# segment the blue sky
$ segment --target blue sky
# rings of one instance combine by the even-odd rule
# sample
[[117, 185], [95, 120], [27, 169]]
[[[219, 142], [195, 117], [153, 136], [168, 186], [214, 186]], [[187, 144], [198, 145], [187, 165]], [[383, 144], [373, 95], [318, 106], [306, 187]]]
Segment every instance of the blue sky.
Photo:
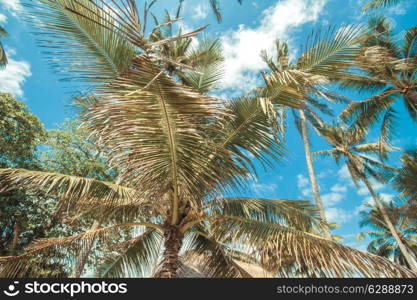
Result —
[[[362, 15], [360, 8], [364, 1], [358, 0], [244, 0], [242, 7], [233, 0], [222, 0], [222, 12], [224, 20], [221, 24], [217, 23], [208, 6], [208, 0], [185, 0], [182, 24], [187, 30], [208, 24], [207, 34], [221, 38], [226, 59], [225, 64], [226, 73], [220, 90], [216, 94], [223, 97], [231, 97], [242, 94], [261, 82], [256, 74], [265, 67], [258, 57], [261, 49], [272, 49], [274, 39], [278, 38], [289, 42], [293, 55], [297, 55], [308, 34], [314, 29], [322, 28], [330, 25], [337, 26], [367, 21], [368, 16]], [[8, 91], [27, 104], [32, 112], [39, 116], [47, 128], [54, 128], [67, 117], [72, 117], [71, 96], [77, 91], [73, 85], [59, 81], [59, 77], [49, 68], [31, 32], [31, 27], [22, 20], [20, 11], [22, 7], [19, 0], [0, 0], [0, 24], [6, 28], [10, 35], [4, 42], [10, 61], [8, 67], [0, 73], [0, 91]], [[362, 204], [370, 199], [366, 189], [356, 189], [349, 178], [345, 168], [335, 165], [331, 160], [316, 160], [315, 165], [327, 214], [330, 221], [339, 223], [340, 228], [333, 232], [344, 236], [344, 244], [364, 250], [365, 243], [356, 241], [355, 236], [360, 230], [358, 226], [358, 212]], [[301, 199], [312, 199], [310, 186], [305, 165], [303, 148], [298, 133], [289, 121], [288, 142], [289, 155], [286, 161], [267, 171], [259, 169], [260, 179], [249, 184], [245, 195], [274, 198]], [[413, 0], [405, 1], [402, 4], [386, 10], [394, 25], [399, 39], [404, 30], [415, 25], [415, 17], [417, 13], [417, 2]], [[396, 141], [397, 146], [408, 147], [417, 143], [416, 125], [410, 121], [401, 103], [396, 106], [399, 113], [398, 135]], [[153, 11], [158, 16], [166, 9], [173, 11], [176, 7], [177, 0], [160, 0]], [[381, 184], [375, 183], [374, 187], [388, 201], [396, 195], [393, 190]], [[314, 151], [324, 149], [329, 146], [320, 138], [313, 135], [312, 142]], [[352, 93], [346, 96], [359, 98]], [[374, 132], [370, 138], [378, 136]]]

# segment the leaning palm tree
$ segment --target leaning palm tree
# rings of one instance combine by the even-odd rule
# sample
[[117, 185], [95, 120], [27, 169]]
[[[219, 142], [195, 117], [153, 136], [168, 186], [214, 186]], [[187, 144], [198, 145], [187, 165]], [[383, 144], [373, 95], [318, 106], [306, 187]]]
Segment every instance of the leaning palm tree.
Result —
[[417, 122], [417, 78], [416, 74], [417, 64], [417, 27], [413, 27], [407, 30], [404, 36], [404, 41], [400, 44], [394, 39], [391, 24], [383, 17], [372, 18], [369, 24], [369, 36], [363, 44], [363, 49], [356, 62], [360, 68], [360, 75], [355, 79], [349, 79], [344, 81], [344, 86], [352, 88], [359, 91], [378, 92], [377, 94], [372, 96], [365, 100], [351, 103], [341, 114], [344, 119], [348, 121], [354, 121], [353, 125], [363, 130], [381, 120], [381, 141], [384, 143], [388, 142], [394, 129], [396, 114], [394, 106], [398, 101], [402, 100], [412, 119]]
[[401, 0], [370, 0], [363, 6], [362, 10], [365, 11], [386, 7], [392, 6], [397, 4], [400, 3]]
[[[0, 69], [2, 69], [6, 66], [7, 62], [7, 57], [5, 51], [1, 42], [0, 43]], [[0, 28], [0, 38], [5, 37], [7, 36], [7, 32], [5, 30], [1, 25]]]
[[[322, 221], [326, 222], [325, 210], [322, 201], [312, 159], [308, 125], [320, 135], [319, 128], [325, 125], [319, 113], [332, 116], [332, 109], [325, 103], [321, 102], [321, 98], [334, 103], [346, 102], [345, 98], [325, 88], [325, 85], [342, 78], [349, 78], [353, 76], [345, 70], [352, 65], [359, 50], [358, 44], [362, 37], [363, 32], [360, 27], [346, 27], [337, 31], [331, 30], [324, 34], [318, 34], [312, 37], [303, 54], [292, 65], [289, 56], [288, 44], [276, 40], [276, 50], [275, 59], [265, 51], [261, 52], [261, 57], [270, 69], [270, 73], [262, 73], [266, 86], [260, 90], [260, 100], [270, 106], [291, 107], [297, 127], [303, 140], [308, 171], [315, 202], [319, 209]], [[323, 232], [327, 238], [331, 238], [331, 234], [327, 226]], [[275, 110], [271, 107], [270, 111]]]
[[404, 199], [403, 204], [399, 205], [396, 209], [399, 214], [413, 220], [417, 220], [417, 150], [413, 148], [405, 151], [401, 157], [401, 163], [402, 163], [397, 172], [393, 173], [389, 172], [386, 175], [390, 180], [396, 190], [399, 191], [401, 199]]
[[364, 183], [367, 188], [391, 233], [397, 242], [403, 256], [412, 270], [417, 270], [417, 265], [402, 241], [380, 197], [375, 191], [369, 178], [372, 177], [378, 180], [383, 180], [383, 176], [378, 169], [382, 170], [386, 169], [390, 170], [394, 169], [372, 157], [372, 155], [381, 154], [385, 157], [389, 151], [396, 149], [385, 144], [381, 144], [381, 141], [374, 143], [364, 143], [367, 133], [361, 130], [349, 128], [343, 124], [339, 124], [339, 126], [335, 125], [325, 127], [321, 129], [322, 133], [326, 138], [328, 142], [332, 145], [332, 149], [328, 150], [318, 151], [315, 155], [330, 156], [339, 164], [343, 159], [354, 183], [358, 186], [360, 182]]
[[[227, 104], [218, 99], [203, 95], [177, 82], [161, 67], [160, 62], [167, 61], [164, 57], [155, 55], [154, 47], [174, 40], [152, 43], [135, 29], [140, 28], [136, 10], [126, 9], [116, 12], [128, 16], [116, 22], [108, 22], [110, 7], [103, 6], [104, 2], [57, 0], [42, 0], [42, 16], [48, 20], [42, 26], [44, 36], [60, 37], [64, 49], [55, 48], [63, 64], [70, 62], [73, 77], [96, 83], [90, 96], [78, 98], [79, 112], [95, 143], [110, 149], [110, 164], [120, 169], [117, 184], [74, 176], [14, 169], [0, 170], [0, 180], [3, 190], [17, 187], [29, 191], [59, 194], [60, 208], [75, 216], [81, 215], [105, 218], [111, 225], [73, 236], [42, 239], [31, 245], [24, 255], [0, 258], [0, 271], [3, 276], [18, 276], [24, 274], [27, 260], [35, 256], [42, 261], [50, 251], [57, 253], [80, 251], [96, 236], [109, 241], [113, 233], [119, 233], [125, 228], [139, 228], [143, 231], [124, 245], [126, 255], [116, 258], [110, 269], [120, 275], [128, 263], [139, 271], [147, 269], [156, 277], [177, 277], [181, 264], [181, 257], [200, 257], [210, 269], [211, 276], [242, 277], [248, 275], [235, 265], [236, 259], [257, 263], [258, 257], [249, 250], [261, 247], [266, 239], [272, 240], [268, 254], [279, 262], [284, 256], [296, 266], [307, 266], [312, 273], [322, 276], [416, 276], [412, 272], [385, 259], [358, 251], [310, 233], [312, 227], [321, 227], [321, 221], [308, 203], [284, 200], [252, 199], [230, 196], [239, 190], [254, 171], [252, 155], [264, 165], [271, 165], [284, 154], [282, 146], [274, 140], [267, 116], [257, 109], [258, 102], [244, 98]], [[124, 5], [129, 8], [135, 7], [131, 0]], [[85, 39], [89, 29], [96, 33]], [[88, 11], [82, 8], [90, 4]], [[75, 23], [82, 26], [67, 26]], [[65, 49], [78, 49], [69, 52]]]
[[[363, 227], [370, 227], [372, 231], [363, 232], [357, 236], [361, 240], [367, 237], [372, 239], [367, 248], [368, 252], [381, 256], [392, 259], [399, 264], [403, 265], [410, 268], [399, 247], [389, 228], [385, 222], [379, 210], [375, 207], [369, 206], [370, 210], [362, 211], [360, 226]], [[390, 213], [390, 217], [393, 221], [394, 226], [399, 234], [401, 239], [415, 259], [417, 254], [417, 233], [416, 222], [406, 217], [396, 214], [396, 207], [389, 203], [387, 209]]]

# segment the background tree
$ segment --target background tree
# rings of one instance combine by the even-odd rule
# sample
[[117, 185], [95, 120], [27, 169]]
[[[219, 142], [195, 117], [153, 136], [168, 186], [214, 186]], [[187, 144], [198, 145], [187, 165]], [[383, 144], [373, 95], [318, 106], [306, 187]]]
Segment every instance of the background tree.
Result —
[[381, 141], [374, 143], [364, 143], [366, 136], [366, 132], [352, 128], [348, 128], [343, 124], [338, 125], [340, 126], [335, 125], [323, 127], [321, 131], [331, 145], [333, 149], [316, 152], [316, 155], [330, 156], [339, 164], [343, 158], [354, 184], [358, 186], [360, 181], [364, 183], [372, 197], [376, 205], [391, 233], [397, 242], [403, 256], [412, 270], [417, 270], [417, 265], [407, 248], [402, 241], [379, 195], [375, 192], [369, 179], [369, 177], [379, 180], [384, 180], [380, 170], [392, 170], [394, 169], [372, 157], [372, 155], [379, 154], [385, 157], [389, 151], [395, 149], [385, 144], [381, 145]]
[[362, 74], [357, 78], [344, 80], [344, 87], [353, 88], [358, 91], [378, 92], [364, 101], [353, 102], [340, 114], [346, 121], [353, 121], [353, 125], [364, 131], [371, 125], [375, 125], [381, 120], [381, 144], [388, 143], [395, 129], [396, 110], [394, 106], [398, 101], [402, 100], [411, 118], [417, 122], [417, 79], [416, 75], [417, 61], [417, 27], [413, 27], [407, 30], [402, 43], [393, 38], [392, 25], [383, 17], [370, 18], [368, 36], [363, 44], [363, 49], [358, 58], [358, 65]]
[[[384, 257], [389, 258], [396, 262], [409, 268], [411, 267], [407, 262], [389, 228], [385, 222], [381, 213], [376, 207], [369, 206], [370, 210], [362, 211], [360, 226], [371, 228], [371, 231], [364, 232], [358, 235], [359, 240], [367, 237], [372, 239], [367, 248], [368, 252]], [[408, 250], [415, 260], [417, 256], [417, 229], [415, 220], [396, 214], [397, 208], [393, 203], [386, 203], [386, 209], [389, 213], [390, 219], [393, 220], [393, 224], [399, 234], [400, 238]]]
[[[332, 110], [327, 104], [322, 102], [323, 99], [334, 103], [341, 102], [347, 102], [345, 98], [329, 90], [325, 86], [343, 78], [354, 76], [346, 71], [354, 62], [359, 50], [359, 42], [363, 36], [361, 29], [357, 27], [343, 28], [336, 32], [333, 28], [328, 32], [311, 36], [304, 51], [294, 63], [290, 62], [287, 44], [276, 40], [276, 52], [274, 56], [270, 56], [265, 50], [260, 55], [270, 69], [269, 73], [262, 73], [266, 87], [258, 89], [260, 100], [273, 117], [285, 118], [286, 114], [273, 112], [277, 108], [288, 107], [292, 108], [294, 119], [303, 141], [308, 171], [314, 197], [316, 204], [319, 208], [322, 220], [326, 223], [325, 210], [320, 195], [318, 183], [312, 161], [308, 125], [320, 135], [320, 128], [325, 124], [319, 113], [332, 116]], [[331, 234], [327, 226], [323, 232], [327, 238], [331, 238]], [[278, 118], [275, 122], [282, 122]]]
[[[67, 119], [56, 129], [48, 130], [48, 138], [44, 146], [44, 150], [40, 152], [38, 159], [44, 170], [50, 172], [56, 172], [64, 174], [115, 182], [117, 178], [117, 170], [109, 168], [109, 160], [107, 156], [108, 149], [105, 149], [99, 145], [92, 143], [89, 139], [90, 132], [84, 128], [79, 120], [75, 119]], [[104, 220], [97, 218], [93, 219], [80, 216], [62, 215], [65, 220], [72, 220], [68, 226], [66, 234], [69, 235], [91, 228], [93, 230], [99, 228]], [[100, 244], [96, 244], [93, 239], [78, 256], [74, 265], [72, 272], [72, 277], [80, 278], [88, 263], [100, 259], [98, 255], [90, 257], [93, 248], [103, 246]], [[117, 235], [113, 238], [117, 240]]]
[[[45, 137], [45, 132], [43, 125], [37, 117], [29, 111], [25, 105], [8, 94], [4, 93], [0, 93], [0, 167], [4, 168], [11, 167], [23, 167], [31, 169], [36, 169], [40, 167], [35, 161], [35, 153], [38, 146]], [[32, 222], [40, 221], [40, 215], [34, 205], [35, 199], [16, 189], [8, 192], [0, 194], [1, 202], [0, 200], [1, 231], [2, 233], [0, 247], [0, 251], [1, 255], [18, 253], [29, 241], [21, 236], [25, 229], [31, 226]]]

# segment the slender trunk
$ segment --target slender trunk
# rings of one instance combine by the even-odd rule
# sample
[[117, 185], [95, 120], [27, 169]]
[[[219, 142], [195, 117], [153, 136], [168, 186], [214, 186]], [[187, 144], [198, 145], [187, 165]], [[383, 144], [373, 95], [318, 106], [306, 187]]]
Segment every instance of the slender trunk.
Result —
[[180, 266], [179, 252], [182, 245], [183, 235], [176, 226], [172, 226], [165, 229], [164, 235], [164, 245], [165, 247], [161, 269], [159, 271], [154, 277], [165, 278], [174, 278], [178, 277], [178, 270]]
[[[72, 273], [71, 276], [73, 278], [80, 278], [84, 270], [89, 254], [90, 254], [95, 241], [95, 239], [90, 239], [92, 240], [89, 240], [85, 248], [81, 250], [80, 254], [78, 255], [77, 260]], [[100, 226], [100, 224], [96, 219], [90, 229], [90, 231], [97, 230]]]
[[[299, 112], [301, 120], [301, 129], [302, 137], [304, 145], [306, 160], [308, 171], [313, 193], [316, 204], [319, 210], [321, 220], [327, 224], [324, 207], [321, 198], [319, 188], [316, 177], [315, 171], [313, 166], [311, 150], [310, 145], [308, 139], [308, 133], [305, 114], [303, 110], [299, 108]], [[325, 225], [323, 229], [324, 236], [329, 239], [333, 239], [332, 238], [329, 228]]]
[[417, 271], [417, 265], [408, 251], [406, 247], [402, 241], [395, 227], [391, 221], [385, 207], [380, 200], [379, 196], [376, 194], [367, 178], [364, 176], [362, 176], [362, 179], [369, 191], [375, 202], [383, 217], [385, 222], [387, 225], [391, 233], [395, 239], [400, 249], [400, 250], [410, 267], [412, 271]]
[[13, 233], [13, 237], [9, 250], [10, 255], [15, 255], [16, 248], [18, 243], [21, 232], [22, 231], [21, 228], [19, 220], [16, 220], [15, 225], [14, 223]]

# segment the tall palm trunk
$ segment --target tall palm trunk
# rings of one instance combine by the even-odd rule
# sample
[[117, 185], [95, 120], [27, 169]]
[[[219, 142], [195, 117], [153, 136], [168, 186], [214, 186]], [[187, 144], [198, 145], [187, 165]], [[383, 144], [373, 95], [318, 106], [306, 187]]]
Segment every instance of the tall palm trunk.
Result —
[[13, 230], [13, 237], [9, 250], [10, 255], [15, 255], [16, 251], [17, 243], [18, 245], [20, 235], [22, 231], [22, 229], [19, 220], [16, 220]]
[[367, 178], [364, 176], [362, 176], [362, 181], [364, 182], [368, 189], [383, 217], [385, 222], [387, 225], [392, 235], [396, 241], [400, 249], [400, 250], [408, 264], [413, 271], [417, 271], [417, 265], [415, 261], [413, 259], [408, 250], [402, 241], [395, 227], [391, 221], [385, 207], [380, 200], [379, 196], [376, 194]]
[[[86, 265], [88, 257], [90, 254], [95, 241], [95, 239], [90, 239], [87, 243], [86, 247], [82, 250], [77, 258], [77, 260], [75, 266], [71, 275], [72, 278], [79, 278], [82, 274]], [[97, 230], [100, 226], [100, 224], [96, 219], [90, 229], [90, 231]]]
[[179, 252], [182, 245], [183, 235], [176, 226], [170, 226], [165, 229], [164, 236], [164, 247], [165, 247], [161, 269], [159, 271], [154, 277], [167, 278], [174, 278], [178, 277], [178, 270], [180, 266]]
[[[313, 166], [311, 150], [308, 138], [308, 133], [305, 114], [303, 110], [299, 108], [299, 112], [301, 121], [301, 133], [304, 145], [306, 160], [308, 171], [313, 193], [316, 204], [319, 210], [321, 220], [327, 224], [324, 208], [321, 198], [319, 188], [316, 177], [315, 171]], [[332, 238], [330, 231], [326, 224], [323, 229], [324, 236], [329, 239], [333, 239]]]

